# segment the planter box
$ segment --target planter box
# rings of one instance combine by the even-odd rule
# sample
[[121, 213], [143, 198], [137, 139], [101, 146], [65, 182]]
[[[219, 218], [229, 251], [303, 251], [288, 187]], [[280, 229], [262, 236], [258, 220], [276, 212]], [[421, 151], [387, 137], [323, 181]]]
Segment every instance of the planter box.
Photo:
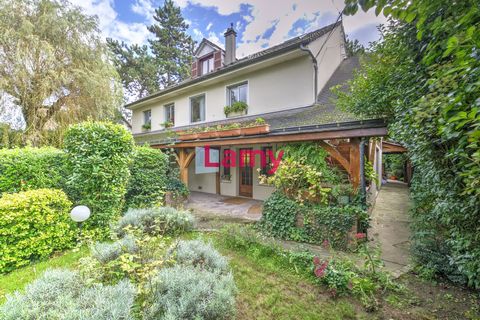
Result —
[[265, 134], [269, 132], [269, 125], [267, 124], [263, 125], [255, 126], [253, 127], [241, 128], [241, 134], [244, 135], [252, 135]]
[[241, 134], [241, 130], [240, 128], [237, 128], [233, 129], [223, 130], [217, 131], [219, 137], [227, 137], [240, 136]]
[[218, 132], [216, 131], [209, 131], [207, 132], [199, 132], [198, 134], [198, 138], [201, 139], [217, 138], [218, 136]]
[[246, 115], [246, 110], [244, 111], [236, 112], [232, 112], [228, 114], [229, 115], [225, 117], [229, 118], [232, 118], [241, 116]]
[[179, 133], [178, 132], [179, 136], [178, 138], [183, 141], [186, 140], [194, 140], [198, 139], [198, 134], [196, 133]]

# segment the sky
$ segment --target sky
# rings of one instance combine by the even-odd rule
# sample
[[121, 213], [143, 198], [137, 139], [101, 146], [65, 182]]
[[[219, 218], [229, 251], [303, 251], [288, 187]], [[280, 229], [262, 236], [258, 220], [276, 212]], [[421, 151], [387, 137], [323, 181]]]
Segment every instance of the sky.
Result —
[[[204, 38], [223, 46], [224, 38], [223, 33], [232, 22], [237, 32], [237, 59], [282, 42], [288, 39], [324, 26], [336, 21], [339, 12], [343, 7], [343, 0], [241, 0], [237, 1], [223, 0], [173, 0], [181, 9], [183, 16], [189, 25], [189, 33], [198, 43]], [[83, 8], [86, 13], [98, 16], [100, 29], [105, 37], [109, 37], [129, 43], [145, 44], [151, 35], [146, 26], [153, 24], [153, 14], [155, 9], [163, 4], [163, 0], [71, 0], [71, 2]], [[376, 25], [387, 22], [381, 14], [378, 18], [371, 9], [368, 13], [359, 12], [354, 16], [344, 17], [343, 21], [345, 30], [350, 39], [357, 39], [364, 45], [379, 38]]]

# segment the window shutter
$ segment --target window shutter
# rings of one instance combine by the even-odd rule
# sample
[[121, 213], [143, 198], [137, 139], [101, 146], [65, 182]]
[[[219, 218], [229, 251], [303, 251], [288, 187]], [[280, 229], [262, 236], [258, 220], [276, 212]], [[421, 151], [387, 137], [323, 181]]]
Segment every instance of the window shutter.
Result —
[[214, 52], [214, 70], [216, 70], [220, 68], [222, 66], [221, 63], [222, 54], [220, 50]]
[[192, 63], [191, 70], [191, 77], [194, 78], [198, 76], [198, 61], [196, 60]]

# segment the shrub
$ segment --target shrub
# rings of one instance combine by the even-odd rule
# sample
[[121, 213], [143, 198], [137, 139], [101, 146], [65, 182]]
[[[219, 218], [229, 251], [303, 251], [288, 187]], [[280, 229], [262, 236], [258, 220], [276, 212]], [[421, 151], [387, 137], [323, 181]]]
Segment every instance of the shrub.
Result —
[[88, 288], [77, 273], [65, 270], [50, 270], [45, 272], [43, 276], [27, 286], [24, 293], [17, 292], [13, 295], [9, 295], [5, 304], [0, 307], [0, 318], [4, 320], [33, 319], [57, 320], [66, 319], [99, 320], [123, 319], [128, 320], [132, 319], [131, 310], [134, 301], [135, 289], [128, 281], [122, 281], [114, 286], [105, 286], [99, 283]]
[[59, 189], [63, 188], [65, 173], [65, 154], [60, 150], [51, 147], [37, 148], [25, 147], [27, 148], [7, 149], [0, 149], [0, 194], [8, 192], [12, 193], [34, 189], [47, 188], [55, 188]]
[[96, 243], [92, 248], [92, 256], [100, 262], [103, 263], [107, 263], [118, 258], [122, 253], [133, 253], [137, 251], [137, 245], [134, 237], [130, 235], [126, 235], [125, 237], [112, 243]]
[[227, 259], [220, 254], [217, 250], [215, 250], [211, 244], [207, 244], [202, 241], [196, 240], [192, 240], [190, 241], [179, 241], [175, 246], [171, 247], [167, 253], [167, 258], [174, 259], [177, 264], [196, 267], [210, 271], [222, 273], [225, 273], [229, 271]]
[[153, 235], [177, 235], [192, 230], [194, 223], [194, 218], [189, 212], [177, 210], [170, 207], [160, 207], [156, 208], [134, 209], [129, 209], [119, 221], [115, 228], [118, 234], [121, 235], [125, 234], [125, 228], [129, 227], [138, 228], [145, 233]]
[[133, 139], [130, 133], [120, 125], [106, 122], [85, 122], [70, 127], [65, 134], [64, 145], [68, 161], [68, 167], [71, 173], [67, 183], [69, 193], [76, 204], [87, 205], [92, 211], [92, 216], [84, 223], [89, 227], [93, 227], [106, 229], [111, 221], [120, 214], [123, 207], [127, 184], [129, 179], [129, 167], [133, 145]]
[[289, 239], [291, 235], [291, 231], [296, 227], [296, 218], [302, 209], [295, 201], [289, 199], [280, 192], [274, 192], [264, 203], [262, 217], [260, 223], [261, 228], [270, 235], [281, 238]]
[[12, 194], [4, 194], [0, 199], [0, 272], [7, 272], [27, 264], [32, 260], [48, 257], [52, 252], [73, 246], [75, 227], [69, 216], [69, 211], [71, 204], [64, 192], [59, 190], [39, 189]]
[[231, 319], [235, 314], [235, 297], [236, 289], [233, 277], [230, 273], [225, 275], [214, 272], [208, 272], [200, 270], [191, 266], [175, 266], [175, 267], [163, 269], [153, 279], [149, 289], [148, 302], [151, 306], [145, 310], [144, 319], [148, 320], [152, 319], [203, 319], [207, 320], [212, 319]]
[[167, 172], [168, 161], [167, 157], [162, 151], [145, 146], [146, 147], [136, 147], [134, 152], [133, 161], [130, 169], [131, 177], [128, 185], [126, 197], [126, 207], [131, 208], [152, 207], [150, 206], [162, 205], [167, 183], [166, 170]]

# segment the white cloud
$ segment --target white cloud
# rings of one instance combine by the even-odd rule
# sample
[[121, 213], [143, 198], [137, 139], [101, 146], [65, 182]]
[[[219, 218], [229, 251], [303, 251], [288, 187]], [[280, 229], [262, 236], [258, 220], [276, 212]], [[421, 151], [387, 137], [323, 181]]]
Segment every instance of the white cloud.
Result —
[[142, 16], [151, 24], [152, 24], [154, 20], [153, 17], [156, 8], [152, 1], [150, 0], [135, 0], [131, 7], [132, 11]]
[[213, 23], [212, 22], [208, 23], [208, 24], [206, 28], [206, 32], [207, 30], [208, 32], [213, 25]]
[[210, 31], [207, 39], [215, 44], [220, 46], [223, 47], [223, 46], [222, 42], [217, 34], [211, 31]]
[[203, 39], [204, 37], [203, 32], [196, 28], [193, 29], [194, 40], [199, 41]]

